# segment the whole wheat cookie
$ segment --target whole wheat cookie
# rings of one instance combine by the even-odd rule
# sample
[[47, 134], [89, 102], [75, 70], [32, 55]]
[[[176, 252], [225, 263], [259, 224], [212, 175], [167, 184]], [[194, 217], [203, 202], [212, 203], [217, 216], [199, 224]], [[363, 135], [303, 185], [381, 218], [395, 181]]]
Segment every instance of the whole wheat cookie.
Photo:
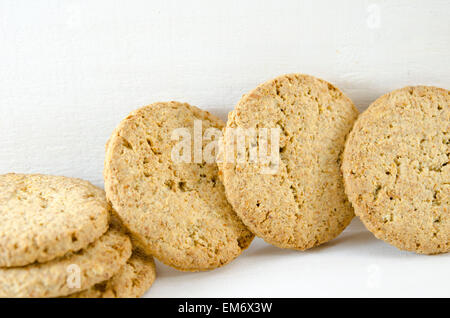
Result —
[[450, 95], [448, 90], [434, 87], [416, 86], [396, 90], [377, 99], [358, 119], [348, 139], [344, 153], [342, 169], [348, 196], [357, 214], [369, 230], [377, 237], [403, 250], [426, 254], [446, 253], [450, 248], [450, 168], [449, 164], [450, 146]]
[[83, 180], [64, 177], [41, 175], [7, 174], [0, 176], [0, 267], [24, 266], [36, 262], [45, 262], [64, 255], [69, 252], [80, 250], [94, 241], [107, 231], [108, 227], [109, 207], [104, 192], [100, 189]]
[[[232, 134], [239, 130], [247, 132], [253, 130], [261, 137], [262, 129], [278, 129], [280, 134], [277, 164], [262, 161], [254, 162], [249, 161], [251, 151], [254, 147], [260, 153], [272, 147], [272, 140], [267, 140], [267, 147], [258, 139], [246, 139], [243, 161], [239, 162], [237, 158], [239, 151], [235, 149], [236, 158], [223, 158], [219, 165], [228, 200], [239, 216], [252, 232], [269, 243], [279, 247], [303, 250], [322, 244], [334, 238], [344, 230], [355, 215], [346, 197], [340, 167], [340, 157], [343, 150], [346, 137], [358, 115], [357, 110], [350, 99], [330, 83], [311, 76], [299, 74], [291, 74], [281, 76], [262, 84], [244, 96], [229, 115], [224, 137], [227, 151], [230, 145], [235, 146], [230, 140], [235, 140]], [[265, 172], [262, 167], [275, 171], [269, 173]]]
[[[194, 142], [194, 120], [202, 125], [200, 133], [204, 132], [209, 128], [221, 129], [224, 124], [217, 118], [208, 113], [190, 105], [176, 102], [153, 104], [136, 110], [120, 123], [112, 135], [107, 146], [104, 175], [106, 194], [123, 223], [148, 254], [152, 255], [166, 264], [181, 270], [189, 271], [210, 270], [226, 264], [238, 256], [251, 243], [253, 236], [239, 219], [226, 199], [223, 186], [218, 177], [218, 170], [215, 162], [208, 163], [203, 160], [195, 161], [195, 152], [190, 163], [172, 161], [172, 149], [179, 141], [172, 138], [174, 130], [180, 128], [187, 129]], [[211, 142], [203, 139], [201, 149]]]
[[70, 253], [65, 256], [46, 263], [38, 263], [22, 267], [6, 268], [0, 268], [0, 297], [35, 298], [64, 296], [87, 289], [94, 285], [109, 279], [121, 269], [131, 255], [132, 251], [131, 243], [128, 237], [119, 231], [113, 230], [109, 230], [96, 241], [80, 251], [74, 253]]
[[119, 272], [108, 280], [104, 282], [97, 284], [87, 290], [68, 296], [71, 298], [137, 298], [142, 296], [151, 286], [155, 280], [156, 276], [156, 269], [153, 257], [144, 254], [138, 251], [134, 251], [132, 255], [119, 271]]

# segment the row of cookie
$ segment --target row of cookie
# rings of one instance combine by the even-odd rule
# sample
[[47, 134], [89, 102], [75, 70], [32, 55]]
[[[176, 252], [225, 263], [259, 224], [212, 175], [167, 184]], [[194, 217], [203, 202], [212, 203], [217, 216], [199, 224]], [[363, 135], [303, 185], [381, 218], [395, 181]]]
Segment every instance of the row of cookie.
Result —
[[[210, 270], [229, 263], [248, 247], [255, 235], [278, 247], [305, 250], [327, 242], [339, 235], [354, 217], [354, 211], [376, 236], [402, 249], [429, 254], [449, 251], [450, 224], [448, 214], [449, 198], [448, 141], [449, 119], [449, 92], [443, 89], [419, 86], [397, 90], [378, 99], [360, 116], [352, 101], [332, 84], [308, 75], [290, 74], [278, 77], [259, 86], [244, 96], [229, 115], [226, 125], [219, 119], [208, 113], [190, 105], [176, 102], [156, 103], [134, 111], [118, 125], [107, 144], [104, 175], [106, 195], [124, 224], [142, 243], [144, 250], [168, 265], [184, 271]], [[224, 140], [233, 140], [236, 129], [255, 131], [261, 128], [276, 128], [280, 130], [279, 161], [223, 160], [218, 164], [196, 158], [196, 147], [201, 146], [204, 153], [210, 150], [211, 128], [224, 129]], [[243, 155], [248, 156], [255, 148], [272, 145], [271, 141], [251, 140], [245, 133]], [[184, 128], [183, 135], [189, 146], [183, 150], [173, 132]], [[189, 152], [188, 160], [173, 161], [174, 149]], [[198, 144], [192, 138], [200, 128], [204, 139]]]
[[40, 175], [6, 174], [0, 177], [0, 297], [75, 297], [79, 298], [124, 297], [140, 297], [152, 284], [156, 275], [153, 258], [132, 247], [130, 239], [117, 220], [113, 223], [110, 219], [111, 209], [102, 190], [85, 181], [71, 178]]
[[[175, 102], [157, 103], [138, 109], [125, 118], [114, 131], [107, 145], [104, 174], [106, 195], [125, 226], [141, 241], [145, 251], [168, 265], [184, 271], [210, 270], [228, 263], [238, 256], [249, 246], [255, 234], [275, 246], [303, 250], [325, 243], [340, 234], [353, 218], [354, 212], [345, 194], [340, 165], [340, 160], [346, 138], [359, 114], [351, 101], [331, 84], [310, 76], [294, 74], [282, 76], [261, 85], [243, 97], [228, 117], [227, 124], [207, 112], [187, 104]], [[224, 132], [223, 138], [233, 148], [236, 129], [243, 135], [245, 149], [234, 151], [231, 157], [217, 163], [196, 158], [195, 136], [200, 128], [203, 139], [199, 142], [204, 155], [212, 140], [211, 128]], [[255, 146], [260, 154], [264, 142], [260, 139], [250, 140], [250, 130], [277, 128], [281, 132], [276, 149], [279, 159], [273, 172], [274, 161], [268, 160], [256, 162], [247, 158], [237, 160], [238, 153], [250, 154]], [[173, 138], [173, 132], [184, 128], [184, 141], [188, 140], [188, 148], [178, 149], [182, 138]], [[174, 160], [174, 150], [188, 153], [187, 160]], [[270, 139], [265, 142], [270, 149], [275, 140]], [[228, 153], [228, 149], [222, 149], [221, 153]]]

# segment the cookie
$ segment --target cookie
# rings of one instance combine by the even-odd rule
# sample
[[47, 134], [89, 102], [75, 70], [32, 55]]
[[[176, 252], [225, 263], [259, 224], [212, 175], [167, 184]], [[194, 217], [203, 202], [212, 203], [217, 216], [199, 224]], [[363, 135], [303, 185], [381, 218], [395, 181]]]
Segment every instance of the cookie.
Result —
[[110, 228], [121, 232], [125, 234], [129, 237], [133, 247], [133, 253], [126, 263], [114, 276], [107, 280], [97, 284], [83, 291], [69, 295], [68, 298], [137, 298], [142, 296], [152, 285], [156, 277], [156, 269], [153, 257], [145, 254], [139, 247], [140, 243], [131, 235], [124, 226], [114, 210], [111, 209]]
[[0, 267], [9, 267], [22, 266], [37, 262], [46, 262], [71, 252], [78, 251], [93, 242], [108, 230], [108, 213], [109, 207], [104, 192], [86, 181], [70, 178], [44, 175], [7, 174], [0, 176]]
[[[346, 137], [358, 115], [357, 110], [350, 99], [330, 83], [311, 76], [299, 74], [291, 74], [281, 76], [262, 84], [244, 96], [229, 115], [224, 137], [225, 143], [225, 153], [237, 145], [233, 134], [240, 129], [245, 132], [254, 130], [258, 136], [254, 139], [246, 139], [243, 151], [235, 150], [234, 157], [223, 159], [219, 165], [228, 200], [238, 215], [251, 231], [269, 243], [282, 248], [305, 250], [329, 241], [341, 233], [352, 220], [354, 213], [346, 197], [340, 167], [340, 159]], [[250, 153], [255, 149], [260, 153], [272, 153], [266, 150], [276, 146], [274, 159], [251, 161]], [[264, 138], [264, 129], [279, 131], [279, 148], [268, 132]], [[242, 158], [239, 162], [237, 153]]]
[[358, 119], [348, 139], [344, 153], [342, 169], [347, 193], [356, 213], [365, 225], [376, 237], [389, 243], [402, 250], [425, 254], [444, 253], [450, 251], [450, 167], [449, 163], [450, 147], [450, 95], [448, 90], [434, 87], [416, 86], [396, 90], [377, 99]]
[[[153, 104], [136, 110], [120, 123], [109, 140], [106, 153], [104, 174], [106, 195], [124, 224], [148, 254], [177, 269], [187, 271], [210, 270], [226, 264], [238, 256], [251, 243], [253, 236], [239, 219], [226, 199], [223, 186], [218, 177], [218, 170], [215, 161], [195, 160], [195, 152], [191, 157], [191, 161], [187, 162], [172, 159], [172, 151], [179, 142], [178, 138], [173, 140], [172, 135], [177, 128], [186, 128], [194, 141], [193, 127], [196, 120], [202, 125], [200, 133], [204, 132], [209, 128], [219, 131], [224, 125], [219, 119], [191, 105], [175, 102]], [[210, 143], [205, 137], [200, 145], [200, 150], [205, 150]], [[190, 153], [191, 147], [185, 152]]]
[[115, 230], [110, 230], [86, 248], [74, 253], [70, 253], [64, 257], [56, 259], [46, 263], [38, 263], [22, 267], [8, 268], [4, 268], [0, 269], [0, 297], [33, 297], [33, 298], [66, 296], [75, 292], [87, 289], [96, 284], [107, 280], [119, 271], [131, 255], [131, 244], [129, 238], [124, 234]]
[[125, 265], [120, 270], [120, 271], [108, 280], [104, 282], [97, 284], [87, 290], [68, 296], [71, 298], [137, 298], [142, 296], [152, 285], [156, 277], [156, 268], [153, 258], [137, 251], [134, 251], [132, 255]]

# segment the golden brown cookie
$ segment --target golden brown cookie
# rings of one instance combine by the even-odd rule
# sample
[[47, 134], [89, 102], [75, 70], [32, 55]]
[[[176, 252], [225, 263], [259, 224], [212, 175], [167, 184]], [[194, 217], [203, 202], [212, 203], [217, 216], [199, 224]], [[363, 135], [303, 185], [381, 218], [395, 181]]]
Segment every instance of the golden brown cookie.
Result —
[[450, 251], [450, 168], [449, 164], [450, 146], [450, 95], [448, 90], [434, 87], [416, 86], [396, 90], [377, 99], [358, 119], [348, 139], [344, 153], [342, 169], [348, 196], [357, 214], [369, 230], [377, 237], [403, 250], [426, 254], [444, 253]]
[[[238, 215], [251, 231], [269, 243], [279, 247], [303, 250], [325, 243], [340, 234], [350, 222], [354, 215], [352, 208], [345, 195], [342, 177], [340, 170], [340, 157], [344, 147], [345, 139], [358, 115], [357, 110], [350, 99], [330, 83], [311, 76], [299, 74], [291, 74], [278, 77], [265, 83], [243, 96], [235, 108], [229, 115], [224, 137], [227, 153], [230, 141], [235, 140], [231, 134], [240, 129], [247, 131], [254, 129], [261, 137], [261, 129], [279, 129], [279, 160], [274, 160], [253, 162], [249, 160], [251, 151], [256, 148], [260, 154], [272, 147], [272, 139], [268, 140], [268, 148], [258, 139], [246, 139], [245, 150], [239, 152], [235, 148], [235, 154], [244, 153], [247, 159], [239, 163], [237, 158], [222, 158], [223, 162], [219, 164], [228, 199]], [[262, 168], [267, 168], [275, 171], [269, 174]]]
[[[173, 131], [178, 128], [186, 128], [193, 138], [194, 121], [198, 120], [202, 124], [201, 133], [210, 128], [222, 129], [223, 124], [220, 120], [208, 113], [190, 105], [176, 102], [156, 103], [136, 110], [123, 120], [115, 130], [107, 146], [104, 175], [107, 196], [123, 223], [141, 244], [147, 254], [153, 255], [163, 262], [178, 269], [189, 271], [210, 270], [228, 263], [238, 256], [251, 242], [253, 237], [234, 212], [226, 199], [223, 186], [219, 179], [217, 166], [214, 162], [208, 163], [203, 160], [196, 163], [192, 154], [192, 162], [186, 163], [172, 160], [172, 149], [180, 140], [172, 140]], [[200, 148], [204, 149], [209, 142], [204, 139]]]
[[69, 252], [78, 251], [98, 239], [108, 228], [108, 212], [109, 208], [103, 191], [86, 181], [65, 177], [42, 175], [8, 174], [0, 176], [0, 267], [24, 266], [36, 262], [45, 262], [64, 255]]
[[86, 248], [74, 253], [70, 253], [65, 256], [46, 263], [38, 263], [22, 267], [6, 268], [0, 268], [0, 297], [33, 297], [33, 298], [65, 296], [83, 290], [85, 290], [98, 283], [108, 280], [121, 269], [131, 255], [131, 243], [128, 237], [124, 234], [115, 230], [110, 230]]
[[156, 277], [156, 268], [153, 258], [135, 250], [132, 255], [118, 273], [117, 273], [107, 281], [97, 284], [87, 290], [68, 296], [71, 298], [137, 298], [142, 296], [152, 285]]

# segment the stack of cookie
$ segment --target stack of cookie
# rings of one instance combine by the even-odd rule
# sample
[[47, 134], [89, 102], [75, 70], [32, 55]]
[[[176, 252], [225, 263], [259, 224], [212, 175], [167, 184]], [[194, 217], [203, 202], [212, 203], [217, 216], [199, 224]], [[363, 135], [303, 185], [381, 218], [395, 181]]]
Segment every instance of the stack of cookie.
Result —
[[59, 297], [63, 296], [80, 297], [139, 297], [151, 286], [155, 278], [155, 266], [152, 258], [138, 251], [134, 251], [129, 238], [118, 226], [109, 226], [110, 214], [111, 210], [103, 191], [87, 182], [77, 179], [39, 175], [6, 174], [0, 177], [0, 297]]

